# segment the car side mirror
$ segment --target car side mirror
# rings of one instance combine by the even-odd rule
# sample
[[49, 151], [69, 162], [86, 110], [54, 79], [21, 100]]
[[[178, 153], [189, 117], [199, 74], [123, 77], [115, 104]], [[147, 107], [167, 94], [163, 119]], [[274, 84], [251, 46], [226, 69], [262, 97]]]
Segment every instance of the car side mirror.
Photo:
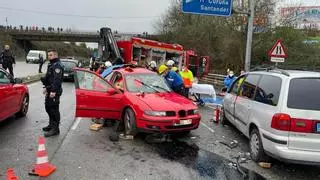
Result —
[[19, 78], [15, 78], [14, 81], [15, 84], [19, 84], [23, 83], [23, 80]]
[[107, 92], [109, 95], [113, 95], [117, 94], [117, 91], [113, 88], [111, 88], [107, 90]]

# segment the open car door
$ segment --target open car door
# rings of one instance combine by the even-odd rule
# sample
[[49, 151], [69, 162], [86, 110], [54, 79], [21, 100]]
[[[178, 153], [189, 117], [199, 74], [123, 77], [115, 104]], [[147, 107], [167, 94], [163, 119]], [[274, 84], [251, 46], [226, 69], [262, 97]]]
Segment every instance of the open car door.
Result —
[[110, 84], [100, 76], [93, 72], [82, 69], [75, 69], [75, 77], [76, 99], [76, 117], [102, 118], [113, 119], [117, 120], [120, 119], [121, 110], [123, 106], [122, 100], [123, 96], [123, 93], [117, 90]]

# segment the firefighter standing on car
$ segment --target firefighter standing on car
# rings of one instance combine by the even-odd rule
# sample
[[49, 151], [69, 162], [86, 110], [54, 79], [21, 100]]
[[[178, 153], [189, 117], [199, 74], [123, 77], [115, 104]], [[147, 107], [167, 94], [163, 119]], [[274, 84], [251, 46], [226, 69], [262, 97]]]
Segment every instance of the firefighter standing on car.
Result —
[[63, 67], [58, 56], [58, 54], [56, 50], [48, 50], [48, 58], [50, 62], [49, 62], [47, 71], [45, 77], [41, 78], [42, 83], [44, 84], [45, 104], [45, 109], [49, 116], [49, 125], [43, 128], [43, 131], [45, 131], [45, 137], [48, 137], [58, 135], [60, 132], [59, 128], [60, 120], [59, 103], [60, 105], [60, 96], [62, 95]]
[[172, 90], [177, 93], [181, 95], [184, 95], [184, 88], [183, 81], [180, 75], [173, 71], [169, 70], [169, 68], [165, 65], [161, 65], [158, 70], [159, 74], [165, 78], [167, 83]]
[[3, 69], [7, 70], [8, 69], [10, 74], [11, 74], [12, 77], [14, 77], [13, 68], [13, 64], [16, 64], [15, 59], [11, 50], [10, 51], [10, 47], [9, 45], [5, 45], [5, 49], [2, 52], [0, 56], [0, 57], [2, 64]]

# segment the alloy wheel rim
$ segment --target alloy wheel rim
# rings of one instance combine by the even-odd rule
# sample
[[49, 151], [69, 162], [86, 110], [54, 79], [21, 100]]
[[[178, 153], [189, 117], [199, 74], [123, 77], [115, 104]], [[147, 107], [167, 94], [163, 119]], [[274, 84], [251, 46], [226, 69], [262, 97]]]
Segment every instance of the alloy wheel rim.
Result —
[[255, 134], [253, 134], [251, 138], [250, 147], [251, 145], [251, 150], [255, 157], [256, 156], [257, 156], [259, 149], [259, 143], [258, 136]]
[[26, 97], [24, 97], [23, 102], [23, 110], [22, 108], [23, 113], [26, 113], [27, 112], [29, 103], [28, 102], [28, 98]]

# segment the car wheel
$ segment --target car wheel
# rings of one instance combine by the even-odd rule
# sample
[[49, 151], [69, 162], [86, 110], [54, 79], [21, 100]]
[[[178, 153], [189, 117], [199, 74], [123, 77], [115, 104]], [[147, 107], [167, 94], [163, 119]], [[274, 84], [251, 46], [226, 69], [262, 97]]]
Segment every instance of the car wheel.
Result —
[[16, 114], [20, 117], [22, 117], [26, 116], [27, 112], [28, 112], [29, 104], [29, 97], [28, 95], [24, 95], [21, 106], [20, 111]]
[[129, 108], [125, 110], [124, 116], [124, 120], [125, 134], [128, 135], [133, 135], [133, 136], [137, 134], [136, 131], [136, 117], [134, 111], [131, 109]]
[[230, 123], [226, 117], [225, 114], [225, 110], [222, 108], [220, 112], [220, 123], [223, 125], [229, 125]]
[[256, 162], [258, 162], [263, 161], [267, 159], [267, 156], [264, 151], [261, 138], [258, 129], [257, 130], [256, 128], [252, 130], [250, 134], [250, 151], [251, 159]]

